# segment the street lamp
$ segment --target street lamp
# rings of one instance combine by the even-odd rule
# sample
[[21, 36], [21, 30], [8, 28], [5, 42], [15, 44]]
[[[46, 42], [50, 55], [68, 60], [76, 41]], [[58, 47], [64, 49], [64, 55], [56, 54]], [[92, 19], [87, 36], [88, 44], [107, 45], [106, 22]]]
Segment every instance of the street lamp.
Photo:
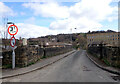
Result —
[[[71, 40], [71, 44], [73, 45], [73, 40], [72, 33], [72, 27], [70, 30], [71, 32], [71, 38], [70, 36]], [[73, 28], [74, 29], [76, 30], [78, 28]], [[76, 36], [77, 36], [77, 35], [76, 34]]]
[[12, 22], [7, 22], [7, 24], [13, 24], [14, 26], [14, 23]]
[[72, 28], [70, 29], [71, 31], [71, 45], [72, 43]]
[[[72, 38], [72, 28], [70, 29], [71, 31], [71, 45], [73, 43]], [[76, 30], [78, 28], [73, 28]]]

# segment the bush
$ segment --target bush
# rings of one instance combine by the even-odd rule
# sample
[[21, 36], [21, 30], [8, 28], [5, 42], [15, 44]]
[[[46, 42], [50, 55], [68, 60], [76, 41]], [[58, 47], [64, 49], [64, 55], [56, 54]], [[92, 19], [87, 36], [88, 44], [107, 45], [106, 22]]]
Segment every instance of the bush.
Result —
[[27, 65], [28, 66], [36, 63], [34, 62], [32, 62]]
[[12, 68], [12, 64], [6, 64], [8, 65], [3, 65], [2, 68], [4, 69], [8, 68]]

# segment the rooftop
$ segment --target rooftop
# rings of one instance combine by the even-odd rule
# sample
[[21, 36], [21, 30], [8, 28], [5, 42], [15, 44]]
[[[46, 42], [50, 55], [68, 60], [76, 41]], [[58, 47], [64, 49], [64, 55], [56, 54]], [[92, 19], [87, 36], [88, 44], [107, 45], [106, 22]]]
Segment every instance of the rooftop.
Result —
[[112, 30], [108, 30], [106, 31], [102, 30], [100, 31], [94, 31], [90, 32], [89, 30], [88, 34], [99, 33], [117, 33], [117, 32]]

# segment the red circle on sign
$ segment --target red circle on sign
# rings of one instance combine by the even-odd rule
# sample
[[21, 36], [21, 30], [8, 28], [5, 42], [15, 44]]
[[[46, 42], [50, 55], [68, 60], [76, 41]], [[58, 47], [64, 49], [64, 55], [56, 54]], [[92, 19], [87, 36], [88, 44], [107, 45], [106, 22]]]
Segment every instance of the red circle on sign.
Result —
[[[10, 25], [8, 28], [8, 33], [11, 35], [16, 35], [18, 31], [18, 27], [15, 25]], [[13, 26], [17, 28], [15, 29], [17, 29], [15, 34], [11, 34], [9, 31], [9, 28]]]
[[[13, 36], [10, 41], [10, 44], [13, 48], [16, 44], [16, 40], [14, 36]], [[12, 39], [15, 39], [15, 41], [14, 45], [11, 44]]]

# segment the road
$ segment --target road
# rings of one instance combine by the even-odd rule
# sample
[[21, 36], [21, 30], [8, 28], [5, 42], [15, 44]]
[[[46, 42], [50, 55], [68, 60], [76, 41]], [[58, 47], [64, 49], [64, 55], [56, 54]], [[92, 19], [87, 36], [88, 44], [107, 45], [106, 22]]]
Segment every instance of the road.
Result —
[[115, 75], [113, 74], [112, 74], [101, 69], [97, 67], [97, 66], [92, 63], [86, 55], [86, 51], [84, 50], [79, 50], [81, 51], [77, 51], [71, 55], [70, 55], [67, 57], [51, 65], [39, 70], [23, 75], [9, 78], [3, 79], [3, 82], [114, 82], [116, 81], [111, 78], [111, 76]]

